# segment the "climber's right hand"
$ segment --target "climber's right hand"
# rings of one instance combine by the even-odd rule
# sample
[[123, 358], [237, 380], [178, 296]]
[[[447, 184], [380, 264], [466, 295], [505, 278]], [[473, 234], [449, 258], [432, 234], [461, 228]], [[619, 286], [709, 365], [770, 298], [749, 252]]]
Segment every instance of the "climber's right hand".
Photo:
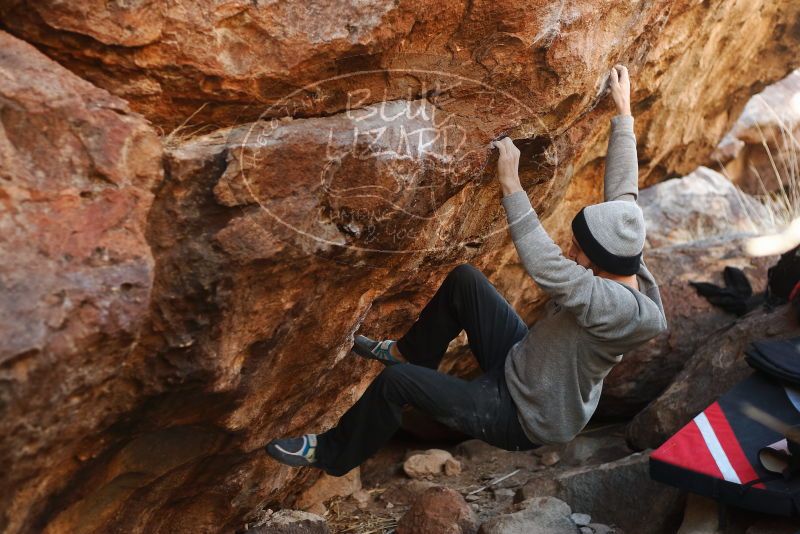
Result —
[[492, 141], [492, 146], [498, 149], [499, 153], [497, 172], [499, 182], [504, 195], [504, 197], [514, 192], [523, 190], [521, 186], [518, 170], [519, 166], [520, 152], [509, 137], [505, 137], [497, 141]]
[[609, 80], [609, 90], [617, 108], [618, 113], [624, 115], [631, 115], [630, 98], [630, 79], [627, 67], [618, 63], [612, 69]]

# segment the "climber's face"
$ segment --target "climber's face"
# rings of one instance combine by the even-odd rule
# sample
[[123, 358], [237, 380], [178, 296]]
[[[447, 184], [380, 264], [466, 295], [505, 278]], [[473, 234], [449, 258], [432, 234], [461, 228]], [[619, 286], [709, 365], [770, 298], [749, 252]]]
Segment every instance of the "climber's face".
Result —
[[571, 244], [568, 251], [567, 255], [569, 258], [585, 268], [590, 268], [592, 264], [579, 245], [573, 234], [571, 241]]

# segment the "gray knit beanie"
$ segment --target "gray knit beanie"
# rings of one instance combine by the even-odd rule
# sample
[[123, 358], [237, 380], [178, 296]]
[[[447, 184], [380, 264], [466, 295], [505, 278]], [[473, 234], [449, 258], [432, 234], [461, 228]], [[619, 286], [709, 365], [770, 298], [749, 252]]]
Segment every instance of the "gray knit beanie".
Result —
[[610, 201], [602, 203], [586, 206], [576, 215], [572, 222], [573, 233], [582, 250], [595, 265], [608, 272], [620, 275], [632, 275], [638, 272], [645, 240], [645, 224], [642, 210], [635, 202], [625, 201]]

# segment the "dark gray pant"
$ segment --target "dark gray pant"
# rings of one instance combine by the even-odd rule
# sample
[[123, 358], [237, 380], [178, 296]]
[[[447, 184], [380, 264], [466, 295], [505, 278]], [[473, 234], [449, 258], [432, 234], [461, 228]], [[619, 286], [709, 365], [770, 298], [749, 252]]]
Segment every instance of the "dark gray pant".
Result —
[[[452, 270], [410, 329], [397, 343], [401, 353], [410, 362], [387, 367], [371, 384], [362, 396], [342, 417], [336, 427], [320, 435], [317, 451], [318, 466], [330, 474], [341, 476], [360, 464], [387, 442], [400, 426], [402, 406], [409, 403], [447, 426], [506, 450], [527, 450], [537, 446], [526, 437], [517, 418], [517, 410], [509, 394], [504, 375], [504, 365], [509, 348], [527, 334], [528, 328], [518, 315], [482, 273], [471, 265], [463, 264]], [[435, 371], [449, 344], [462, 330], [466, 330], [470, 347], [484, 373], [472, 382]]]

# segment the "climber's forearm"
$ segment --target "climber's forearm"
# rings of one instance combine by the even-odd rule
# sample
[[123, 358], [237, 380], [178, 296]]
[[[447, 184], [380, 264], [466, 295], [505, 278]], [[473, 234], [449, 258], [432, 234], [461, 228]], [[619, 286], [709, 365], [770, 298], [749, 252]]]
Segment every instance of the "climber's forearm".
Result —
[[611, 128], [604, 172], [604, 201], [619, 200], [637, 201], [638, 196], [638, 162], [636, 142], [633, 125], [634, 121], [632, 115], [618, 114], [611, 119]]
[[617, 109], [618, 114], [611, 119], [611, 126], [604, 175], [604, 201], [619, 200], [637, 201], [638, 195], [638, 162], [630, 100], [630, 78], [627, 68], [623, 65], [615, 65], [611, 72], [609, 79], [609, 89]]

